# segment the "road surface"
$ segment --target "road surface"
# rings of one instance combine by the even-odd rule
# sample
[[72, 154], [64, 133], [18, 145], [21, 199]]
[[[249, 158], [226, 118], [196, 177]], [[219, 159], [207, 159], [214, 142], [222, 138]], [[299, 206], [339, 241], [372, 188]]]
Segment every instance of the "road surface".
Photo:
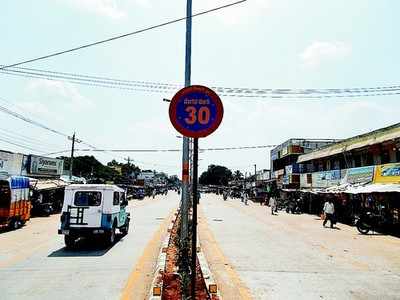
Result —
[[83, 242], [77, 250], [69, 251], [64, 248], [63, 236], [57, 234], [59, 223], [59, 215], [53, 215], [47, 218], [34, 218], [24, 227], [18, 230], [0, 234], [0, 299], [111, 299], [144, 299], [153, 278], [152, 273], [159, 250], [160, 245], [179, 203], [177, 194], [171, 192], [166, 196], [157, 196], [156, 199], [132, 200], [128, 207], [132, 217], [129, 235], [121, 238], [112, 248], [102, 249], [98, 246]]
[[323, 228], [321, 220], [317, 216], [305, 215], [292, 215], [281, 212], [278, 216], [271, 216], [269, 208], [252, 203], [246, 206], [238, 200], [223, 201], [221, 196], [205, 193], [201, 198], [199, 226], [201, 244], [225, 299], [400, 299], [400, 239], [381, 235], [361, 236], [354, 227], [338, 224], [338, 229]]

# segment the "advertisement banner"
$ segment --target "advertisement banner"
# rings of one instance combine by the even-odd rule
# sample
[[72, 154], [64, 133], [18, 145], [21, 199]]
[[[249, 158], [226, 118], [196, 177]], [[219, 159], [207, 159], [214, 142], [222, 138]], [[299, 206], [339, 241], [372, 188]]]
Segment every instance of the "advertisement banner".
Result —
[[391, 164], [379, 165], [375, 167], [375, 172], [374, 183], [395, 183], [400, 184], [400, 163], [393, 163]]
[[17, 175], [21, 175], [22, 161], [23, 155], [21, 154], [10, 153], [4, 152], [0, 152], [0, 175], [4, 176]]
[[61, 176], [63, 172], [63, 160], [52, 158], [30, 155], [30, 174], [45, 175]]
[[342, 183], [356, 184], [361, 183], [367, 183], [372, 182], [374, 174], [375, 168], [374, 166], [368, 166], [366, 167], [362, 167], [347, 169], [344, 177], [342, 181]]
[[282, 182], [284, 185], [288, 185], [289, 183], [289, 177], [290, 176], [287, 175], [283, 176]]
[[337, 185], [341, 184], [340, 183], [341, 175], [341, 171], [339, 170], [334, 170], [330, 171], [325, 171], [312, 173], [312, 186], [318, 188], [325, 188]]
[[288, 155], [288, 147], [284, 147], [281, 151], [281, 157]]

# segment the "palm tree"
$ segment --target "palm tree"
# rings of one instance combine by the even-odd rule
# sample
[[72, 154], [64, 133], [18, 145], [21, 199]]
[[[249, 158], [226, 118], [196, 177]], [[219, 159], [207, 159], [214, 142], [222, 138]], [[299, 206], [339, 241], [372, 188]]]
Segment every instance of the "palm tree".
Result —
[[234, 173], [233, 177], [235, 180], [239, 180], [243, 179], [243, 174], [239, 171], [241, 170], [236, 170]]

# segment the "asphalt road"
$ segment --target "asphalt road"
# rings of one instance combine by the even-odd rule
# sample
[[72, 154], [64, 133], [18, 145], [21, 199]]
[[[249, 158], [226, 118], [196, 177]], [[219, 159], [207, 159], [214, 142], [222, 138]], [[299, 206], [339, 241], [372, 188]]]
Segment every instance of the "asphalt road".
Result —
[[47, 218], [34, 218], [24, 227], [15, 231], [0, 233], [0, 299], [142, 299], [147, 292], [152, 279], [152, 273], [161, 242], [172, 217], [178, 206], [178, 194], [170, 192], [167, 196], [158, 196], [154, 199], [134, 200], [130, 201], [129, 208], [132, 217], [130, 231], [128, 235], [119, 239], [113, 247], [104, 249], [99, 245], [83, 241], [77, 250], [69, 251], [64, 248], [63, 236], [57, 234], [59, 223], [59, 215], [53, 215]]
[[[271, 216], [269, 208], [251, 203], [247, 207], [238, 200], [223, 201], [221, 196], [205, 194], [201, 197], [200, 214], [200, 239], [213, 272], [224, 298], [233, 299], [400, 299], [400, 239], [381, 235], [361, 236], [354, 227], [339, 224], [337, 229], [323, 228], [321, 220], [317, 216], [305, 215], [292, 215], [281, 212], [278, 216]], [[230, 293], [235, 288], [235, 293]]]

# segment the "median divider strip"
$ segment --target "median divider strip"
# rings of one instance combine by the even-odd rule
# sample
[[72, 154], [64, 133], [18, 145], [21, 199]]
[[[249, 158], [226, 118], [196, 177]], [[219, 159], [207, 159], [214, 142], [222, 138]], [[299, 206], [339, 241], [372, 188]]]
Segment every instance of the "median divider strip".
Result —
[[[197, 255], [204, 282], [207, 289], [207, 292], [211, 300], [212, 299], [217, 299], [222, 300], [218, 286], [215, 280], [207, 261], [206, 257], [202, 251], [201, 246], [197, 247]], [[197, 235], [197, 239], [199, 243], [200, 246], [201, 242], [198, 233]]]
[[163, 277], [166, 265], [167, 255], [167, 251], [171, 236], [171, 234], [174, 222], [176, 221], [177, 213], [174, 214], [174, 219], [169, 226], [167, 230], [167, 234], [163, 242], [158, 256], [157, 263], [153, 277], [152, 285], [151, 286], [148, 297], [149, 300], [156, 300], [162, 298], [163, 286]]

